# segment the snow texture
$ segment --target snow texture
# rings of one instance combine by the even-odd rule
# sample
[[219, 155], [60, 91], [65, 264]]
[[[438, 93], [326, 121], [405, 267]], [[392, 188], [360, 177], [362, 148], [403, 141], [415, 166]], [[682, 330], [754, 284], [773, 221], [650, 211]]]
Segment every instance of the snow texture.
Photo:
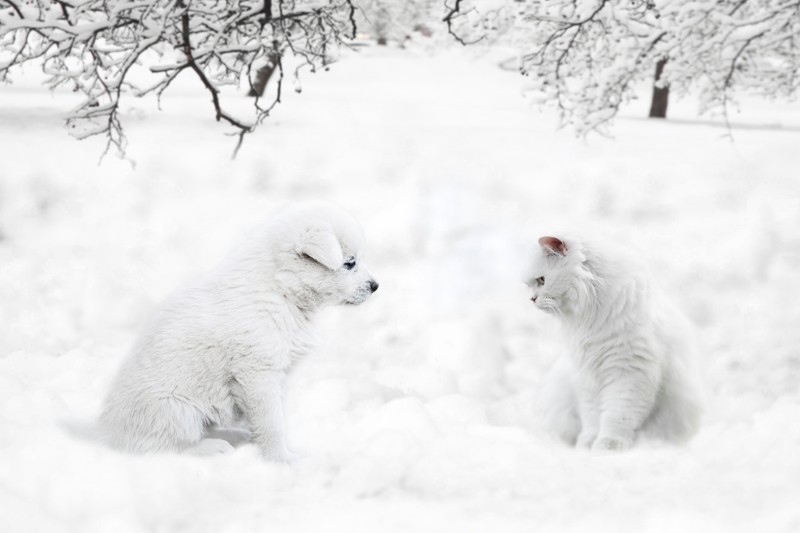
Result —
[[[75, 94], [41, 91], [37, 74], [29, 70], [0, 92], [0, 527], [5, 532], [204, 532], [615, 531], [787, 532], [800, 530], [800, 275], [800, 184], [798, 176], [799, 104], [746, 101], [729, 137], [720, 123], [695, 120], [691, 101], [672, 106], [670, 121], [643, 120], [646, 98], [625, 108], [612, 138], [581, 141], [555, 129], [556, 114], [536, 111], [522, 97], [520, 78], [496, 68], [500, 55], [473, 61], [454, 52], [431, 57], [409, 51], [368, 49], [306, 79], [302, 95], [288, 94], [264, 127], [247, 138], [236, 162], [229, 159], [234, 139], [221, 136], [202, 90], [177, 80], [159, 112], [149, 100], [128, 100], [123, 107], [133, 165], [111, 158], [97, 166], [103, 140], [74, 141], [61, 127], [62, 113], [77, 101]], [[96, 416], [110, 381], [149, 313], [171, 291], [213, 267], [236, 242], [276, 206], [308, 197], [334, 200], [354, 212], [366, 229], [368, 261], [382, 288], [363, 307], [330, 309], [318, 319], [324, 348], [295, 369], [287, 396], [290, 446], [305, 457], [293, 466], [263, 462], [250, 444], [222, 457], [130, 456], [95, 445], [79, 434]], [[700, 433], [683, 448], [645, 441], [623, 455], [596, 455], [567, 448], [539, 431], [531, 414], [544, 373], [565, 344], [554, 320], [531, 305], [520, 272], [538, 237], [561, 228], [614, 231], [643, 250], [660, 282], [696, 324], [711, 405]]]

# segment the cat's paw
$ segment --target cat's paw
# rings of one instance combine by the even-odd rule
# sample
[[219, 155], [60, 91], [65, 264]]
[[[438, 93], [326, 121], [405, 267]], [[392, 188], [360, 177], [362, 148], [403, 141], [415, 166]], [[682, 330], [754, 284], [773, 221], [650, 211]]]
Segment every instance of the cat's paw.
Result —
[[581, 431], [576, 440], [575, 447], [579, 449], [587, 449], [591, 448], [593, 444], [597, 439], [597, 433], [592, 431]]
[[617, 452], [624, 451], [630, 448], [632, 444], [630, 440], [618, 437], [603, 436], [597, 438], [592, 445], [591, 448], [593, 452]]

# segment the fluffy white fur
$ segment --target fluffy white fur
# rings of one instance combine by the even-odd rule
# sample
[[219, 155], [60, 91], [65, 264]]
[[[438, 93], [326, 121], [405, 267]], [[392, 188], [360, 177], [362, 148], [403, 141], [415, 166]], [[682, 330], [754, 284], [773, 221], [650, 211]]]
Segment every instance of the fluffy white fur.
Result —
[[539, 309], [555, 315], [565, 324], [570, 345], [567, 355], [559, 358], [550, 373], [542, 392], [546, 422], [562, 439], [579, 447], [590, 447], [595, 450], [624, 450], [631, 446], [639, 432], [666, 439], [680, 441], [689, 438], [698, 428], [701, 412], [701, 395], [690, 326], [681, 313], [656, 286], [638, 256], [619, 246], [606, 246], [552, 237], [542, 237], [530, 269], [528, 283], [532, 291], [532, 300]]
[[[251, 235], [231, 256], [199, 283], [172, 296], [162, 305], [141, 336], [111, 389], [100, 418], [101, 431], [110, 445], [130, 452], [183, 451], [202, 454], [229, 451], [233, 443], [250, 438], [258, 445], [265, 459], [289, 461], [293, 456], [286, 446], [283, 401], [285, 377], [297, 361], [315, 347], [310, 320], [315, 311], [330, 304], [360, 304], [378, 288], [362, 259], [363, 237], [358, 223], [340, 208], [326, 204], [312, 204], [287, 209]], [[233, 428], [242, 421], [250, 432]]]

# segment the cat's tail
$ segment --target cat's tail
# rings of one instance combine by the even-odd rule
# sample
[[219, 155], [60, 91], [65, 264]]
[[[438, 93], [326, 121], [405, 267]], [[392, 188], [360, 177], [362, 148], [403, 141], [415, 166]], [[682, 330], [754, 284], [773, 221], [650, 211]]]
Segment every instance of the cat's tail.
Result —
[[686, 442], [697, 433], [701, 425], [706, 402], [700, 384], [693, 375], [673, 375], [668, 377], [663, 388], [655, 410], [643, 426], [643, 430], [648, 436], [680, 443]]
[[76, 439], [86, 442], [97, 444], [101, 444], [105, 442], [104, 433], [96, 419], [85, 419], [71, 418], [69, 419], [63, 419], [59, 421], [59, 425], [67, 434]]
[[539, 391], [537, 417], [546, 430], [569, 445], [574, 445], [580, 432], [581, 427], [574, 390], [570, 373], [570, 361], [562, 355], [555, 363], [546, 376], [542, 387]]

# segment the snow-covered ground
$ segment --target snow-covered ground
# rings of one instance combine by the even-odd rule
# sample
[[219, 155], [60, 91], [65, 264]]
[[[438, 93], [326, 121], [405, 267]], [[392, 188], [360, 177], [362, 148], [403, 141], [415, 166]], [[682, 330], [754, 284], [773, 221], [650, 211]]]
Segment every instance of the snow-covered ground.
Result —
[[[531, 107], [520, 92], [525, 80], [499, 69], [489, 56], [478, 62], [452, 51], [433, 57], [411, 51], [368, 49], [304, 80], [303, 94], [290, 93], [260, 131], [248, 137], [236, 162], [229, 159], [234, 144], [213, 121], [207, 95], [187, 83], [166, 96], [161, 113], [148, 101], [130, 101], [124, 116], [135, 166], [109, 156], [99, 167], [100, 141], [77, 142], [66, 135], [60, 118], [75, 96], [36, 89], [32, 71], [0, 90], [0, 526], [3, 532], [156, 532], [661, 531], [799, 531], [800, 521], [800, 104], [749, 102], [733, 120], [733, 143], [718, 122], [694, 118], [692, 102], [673, 104], [671, 121], [643, 120], [646, 99], [632, 105], [616, 123], [614, 139], [576, 140], [569, 131], [556, 131], [554, 114]], [[290, 443], [305, 458], [293, 466], [263, 463], [250, 445], [221, 457], [126, 456], [74, 437], [62, 428], [65, 422], [91, 420], [144, 318], [168, 292], [208, 269], [275, 205], [304, 198], [328, 198], [348, 207], [364, 223], [369, 245], [368, 260], [382, 287], [365, 306], [327, 310], [318, 320], [324, 349], [295, 370], [288, 393]], [[532, 417], [536, 390], [563, 342], [553, 320], [532, 307], [520, 277], [521, 265], [539, 235], [560, 228], [616, 231], [644, 251], [659, 279], [697, 325], [711, 402], [704, 428], [685, 448], [646, 443], [621, 456], [597, 456], [566, 448], [538, 431]]]

